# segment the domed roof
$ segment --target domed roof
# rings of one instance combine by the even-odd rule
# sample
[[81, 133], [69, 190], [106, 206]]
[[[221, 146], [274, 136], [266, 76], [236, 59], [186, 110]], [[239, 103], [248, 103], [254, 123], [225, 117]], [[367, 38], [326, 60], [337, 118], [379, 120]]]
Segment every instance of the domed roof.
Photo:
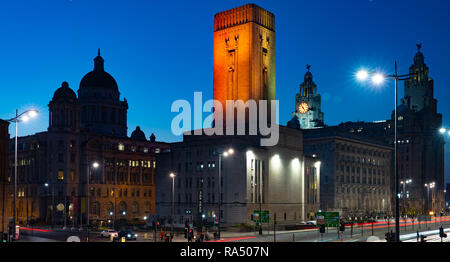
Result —
[[63, 101], [72, 100], [76, 100], [77, 98], [75, 93], [70, 87], [69, 89], [69, 84], [65, 81], [64, 81], [61, 86], [61, 87], [56, 90], [53, 96], [53, 99], [51, 100], [65, 100]]
[[118, 87], [116, 82], [114, 78], [108, 73], [104, 69], [104, 61], [100, 54], [100, 50], [99, 48], [98, 55], [94, 60], [94, 70], [86, 74], [82, 79], [80, 83], [80, 89], [85, 88], [99, 88], [112, 89], [118, 92]]
[[147, 140], [144, 133], [140, 128], [138, 125], [136, 128], [137, 129], [133, 131], [131, 135], [131, 139], [136, 140], [143, 141], [147, 141]]

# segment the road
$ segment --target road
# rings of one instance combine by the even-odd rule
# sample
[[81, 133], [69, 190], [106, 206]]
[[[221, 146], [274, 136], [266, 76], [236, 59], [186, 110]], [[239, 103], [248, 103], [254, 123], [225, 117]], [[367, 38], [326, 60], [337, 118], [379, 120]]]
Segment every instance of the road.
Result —
[[[394, 231], [394, 220], [382, 221], [360, 225], [347, 225], [345, 230], [342, 234], [338, 234], [337, 228], [327, 228], [325, 233], [321, 235], [317, 228], [312, 229], [288, 231], [277, 231], [275, 235], [273, 231], [264, 231], [262, 236], [255, 232], [240, 233], [222, 232], [222, 237], [221, 242], [272, 242], [276, 240], [276, 242], [367, 242], [369, 237], [373, 236], [377, 237], [381, 241], [385, 241], [385, 234], [390, 231]], [[78, 236], [82, 242], [86, 242], [87, 232], [70, 232], [59, 230], [51, 230], [41, 229], [21, 228], [21, 242], [35, 241], [39, 242], [66, 241], [69, 236]], [[405, 220], [400, 220], [400, 229], [401, 239], [405, 236], [413, 237], [416, 240], [417, 231], [422, 232], [433, 230], [437, 230], [441, 225], [450, 231], [450, 217], [436, 218], [429, 222], [421, 222], [420, 225], [417, 221]], [[154, 242], [154, 231], [141, 232], [137, 231], [138, 237], [137, 242]], [[99, 232], [91, 232], [88, 241], [91, 242], [109, 242], [109, 239], [99, 237]], [[182, 235], [176, 235], [173, 242], [187, 242]], [[158, 243], [161, 240], [157, 239]]]

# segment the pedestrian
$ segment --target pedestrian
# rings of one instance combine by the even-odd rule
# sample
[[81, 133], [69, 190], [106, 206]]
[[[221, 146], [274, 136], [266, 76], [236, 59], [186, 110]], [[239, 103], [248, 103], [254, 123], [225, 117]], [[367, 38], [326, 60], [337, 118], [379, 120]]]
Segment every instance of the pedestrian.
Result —
[[417, 231], [417, 242], [419, 242], [420, 234], [419, 236], [419, 231]]
[[161, 243], [163, 241], [164, 233], [165, 232], [161, 231], [160, 236]]

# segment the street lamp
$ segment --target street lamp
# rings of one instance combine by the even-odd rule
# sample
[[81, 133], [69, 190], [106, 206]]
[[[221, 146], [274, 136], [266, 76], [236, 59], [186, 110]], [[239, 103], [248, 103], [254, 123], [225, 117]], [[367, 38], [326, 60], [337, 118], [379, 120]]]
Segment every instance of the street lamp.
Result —
[[398, 119], [397, 114], [398, 101], [397, 96], [397, 84], [399, 80], [403, 80], [402, 81], [410, 79], [412, 75], [415, 75], [415, 73], [411, 73], [402, 75], [399, 75], [397, 71], [397, 60], [394, 64], [395, 71], [393, 75], [389, 75], [378, 72], [370, 72], [364, 69], [357, 72], [356, 76], [359, 81], [365, 81], [372, 74], [371, 80], [375, 85], [379, 85], [383, 83], [385, 79], [390, 79], [394, 80], [394, 97], [395, 101], [394, 114], [394, 153], [395, 157], [394, 166], [394, 184], [395, 208], [395, 241], [400, 243], [399, 218], [399, 197], [398, 192], [399, 187], [398, 168], [398, 151], [397, 128], [397, 123]]
[[[55, 222], [54, 218], [55, 214], [54, 207], [55, 209], [54, 198], [54, 184], [52, 183], [52, 211], [52, 229], [55, 225], [54, 226]], [[47, 189], [47, 196], [48, 198], [49, 191], [48, 186], [49, 188], [49, 183], [46, 182], [44, 185]]]
[[13, 221], [14, 235], [13, 239], [15, 238], [16, 228], [16, 224], [17, 216], [16, 212], [17, 198], [17, 152], [18, 130], [18, 123], [21, 122], [27, 122], [30, 118], [34, 118], [38, 115], [38, 111], [33, 109], [24, 111], [23, 113], [19, 114], [18, 115], [18, 111], [16, 108], [16, 116], [13, 118], [6, 120], [6, 121], [15, 123], [15, 154], [14, 175], [14, 202]]
[[172, 200], [171, 217], [171, 229], [172, 235], [170, 236], [173, 236], [174, 224], [174, 180], [176, 176], [172, 171], [169, 176], [170, 176], [171, 179], [172, 177]]
[[[89, 219], [89, 207], [90, 209], [89, 200], [89, 195], [90, 189], [89, 191], [89, 186], [91, 175], [91, 165], [88, 164], [87, 167], [87, 184], [86, 199], [87, 205], [86, 203], [87, 210], [86, 215], [87, 213], [87, 234], [89, 239], [89, 228], [90, 224]], [[93, 162], [92, 164], [92, 168], [96, 169], [100, 166], [98, 162]]]
[[114, 215], [113, 211], [110, 211], [109, 214], [111, 218], [113, 224], [112, 228], [116, 228], [114, 227], [115, 225], [115, 219], [113, 217], [113, 213]]
[[[424, 185], [427, 189], [427, 207], [429, 210], [429, 192], [431, 188], [432, 190], [435, 186], [435, 182], [430, 182], [432, 183], [427, 183]], [[433, 202], [432, 200], [432, 205], [431, 209], [433, 209]]]
[[409, 180], [404, 180], [400, 181], [400, 184], [404, 185], [403, 186], [403, 201], [404, 199], [403, 207], [405, 215], [406, 215], [406, 196], [407, 198], [406, 192], [406, 188], [407, 184], [411, 183], [412, 181], [412, 179], [407, 179]]
[[221, 213], [222, 195], [221, 191], [222, 185], [221, 171], [222, 161], [222, 154], [224, 157], [228, 157], [230, 155], [234, 154], [234, 150], [233, 148], [229, 148], [229, 149], [222, 152], [217, 153], [219, 159], [218, 164], [218, 173], [219, 179], [218, 183], [219, 191], [219, 207], [218, 226], [218, 232], [217, 236], [219, 240], [220, 239], [221, 233], [221, 224], [220, 226], [221, 220]]

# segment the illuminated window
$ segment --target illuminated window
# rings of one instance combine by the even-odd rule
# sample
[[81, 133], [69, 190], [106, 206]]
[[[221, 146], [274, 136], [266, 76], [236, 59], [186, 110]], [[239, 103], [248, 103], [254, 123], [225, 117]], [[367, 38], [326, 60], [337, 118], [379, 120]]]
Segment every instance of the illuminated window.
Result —
[[71, 169], [70, 174], [71, 180], [74, 181], [74, 176], [75, 172], [72, 170]]
[[57, 174], [58, 174], [58, 180], [63, 180], [64, 178], [64, 172], [61, 170], [59, 170]]
[[124, 144], [123, 143], [119, 143], [118, 148], [119, 151], [124, 151]]

